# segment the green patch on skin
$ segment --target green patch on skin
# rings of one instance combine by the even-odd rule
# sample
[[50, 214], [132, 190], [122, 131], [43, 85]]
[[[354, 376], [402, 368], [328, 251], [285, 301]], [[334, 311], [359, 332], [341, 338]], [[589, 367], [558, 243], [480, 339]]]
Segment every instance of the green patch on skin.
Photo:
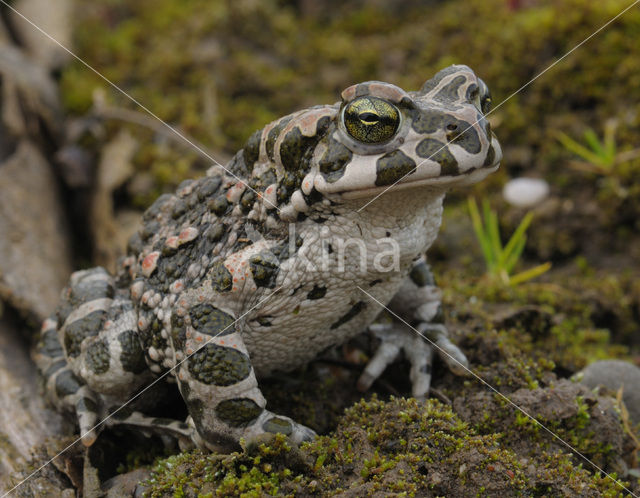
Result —
[[98, 413], [98, 406], [95, 401], [86, 397], [82, 397], [76, 404], [76, 409], [78, 413], [87, 412]]
[[229, 291], [232, 287], [232, 278], [231, 274], [224, 265], [222, 261], [218, 261], [210, 270], [211, 274], [211, 278], [212, 286], [216, 291], [221, 292]]
[[492, 165], [495, 159], [495, 150], [493, 146], [494, 145], [490, 145], [487, 152], [487, 155], [483, 164], [483, 166], [488, 166]]
[[459, 99], [459, 90], [460, 86], [466, 82], [466, 78], [463, 76], [457, 76], [443, 87], [435, 94], [434, 99], [440, 101], [446, 102], [450, 102]]
[[275, 417], [266, 421], [263, 425], [263, 429], [268, 432], [273, 433], [281, 433], [286, 435], [290, 435], [292, 431], [292, 426], [290, 421], [281, 418]]
[[409, 277], [416, 286], [420, 287], [431, 286], [435, 286], [435, 281], [432, 273], [429, 267], [426, 263], [422, 262], [413, 267], [410, 273], [409, 272]]
[[192, 327], [198, 332], [212, 336], [222, 336], [231, 334], [235, 332], [234, 325], [235, 321], [233, 317], [209, 304], [198, 304], [189, 311]]
[[332, 130], [330, 129], [326, 139], [327, 147], [319, 161], [319, 166], [320, 170], [328, 182], [334, 182], [340, 179], [344, 174], [344, 169], [351, 159], [353, 154], [346, 146], [332, 138]]
[[171, 317], [171, 331], [173, 342], [174, 347], [178, 350], [183, 350], [185, 345], [186, 339], [186, 328], [184, 322], [184, 318], [180, 317], [177, 313], [173, 313]]
[[120, 361], [124, 370], [138, 375], [148, 368], [144, 359], [144, 354], [137, 335], [134, 331], [130, 330], [122, 333], [118, 336], [118, 341], [120, 342], [121, 348]]
[[110, 362], [110, 355], [108, 347], [104, 340], [98, 340], [89, 345], [85, 353], [85, 361], [87, 366], [94, 374], [98, 375], [103, 374], [108, 371]]
[[80, 388], [83, 384], [75, 375], [70, 369], [63, 371], [57, 375], [55, 382], [56, 395], [61, 399], [68, 395], [76, 393]]
[[276, 125], [268, 132], [267, 137], [265, 144], [265, 148], [267, 155], [272, 162], [274, 159], [274, 153], [275, 141], [291, 119], [291, 117], [285, 117], [280, 119]]
[[256, 131], [250, 136], [245, 145], [243, 149], [244, 162], [248, 167], [252, 169], [254, 164], [258, 160], [259, 154], [260, 142], [262, 134], [262, 129]]
[[440, 175], [445, 176], [454, 176], [459, 174], [458, 164], [455, 158], [451, 153], [446, 143], [430, 138], [426, 138], [419, 143], [416, 148], [416, 154], [420, 157], [439, 163], [441, 166], [441, 170]]
[[229, 207], [229, 203], [227, 199], [225, 194], [220, 195], [209, 201], [208, 206], [209, 210], [219, 216], [224, 215], [227, 211]]
[[232, 348], [224, 347], [213, 344], [207, 344], [194, 353], [187, 359], [187, 363], [189, 371], [194, 378], [199, 381], [206, 384], [212, 384], [218, 386], [229, 386], [239, 382], [248, 377], [251, 371], [251, 365], [248, 356], [237, 350]]
[[318, 286], [316, 283], [313, 288], [309, 291], [307, 295], [307, 299], [312, 300], [320, 299], [326, 295], [327, 289], [327, 288], [322, 286]]
[[251, 257], [249, 261], [251, 271], [255, 284], [259, 287], [274, 288], [279, 269], [279, 261], [271, 252], [264, 251]]
[[211, 176], [202, 181], [198, 189], [197, 193], [198, 201], [202, 202], [209, 198], [218, 191], [221, 183], [221, 176], [215, 175], [217, 176]]
[[48, 329], [41, 333], [38, 344], [38, 350], [42, 354], [51, 358], [56, 358], [63, 355], [63, 351], [59, 341], [56, 328], [52, 327], [53, 328]]
[[302, 159], [304, 155], [312, 152], [315, 145], [319, 137], [315, 136], [311, 137], [303, 136], [299, 127], [296, 127], [285, 135], [279, 149], [281, 162], [284, 168], [291, 171], [295, 171], [301, 168]]
[[262, 412], [263, 408], [259, 407], [254, 401], [248, 398], [232, 398], [220, 402], [215, 408], [216, 415], [224, 422], [232, 427], [244, 427], [251, 424]]
[[106, 316], [106, 312], [102, 310], [97, 310], [87, 314], [83, 317], [76, 320], [66, 326], [64, 336], [64, 343], [67, 354], [72, 357], [77, 357], [81, 351], [81, 345], [84, 339], [88, 337], [97, 335], [101, 328]]
[[244, 213], [248, 213], [251, 209], [256, 199], [256, 193], [252, 190], [245, 191], [240, 200], [240, 204]]
[[396, 150], [379, 158], [376, 164], [376, 175], [375, 186], [381, 186], [390, 185], [415, 172], [416, 168], [415, 161], [406, 155], [400, 150]]

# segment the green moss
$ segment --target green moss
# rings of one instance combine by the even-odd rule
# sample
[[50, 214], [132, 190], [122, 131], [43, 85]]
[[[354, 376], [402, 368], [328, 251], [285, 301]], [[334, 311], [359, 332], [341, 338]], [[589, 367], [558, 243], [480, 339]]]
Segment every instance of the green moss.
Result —
[[268, 445], [262, 444], [256, 447], [249, 453], [234, 453], [230, 455], [206, 455], [196, 451], [173, 456], [159, 461], [154, 467], [152, 477], [144, 484], [150, 488], [149, 497], [165, 496], [258, 496], [278, 494], [282, 480], [286, 479], [294, 481], [298, 479], [290, 469], [284, 467], [282, 460], [288, 458], [289, 462], [293, 462], [293, 458], [287, 456], [292, 450], [283, 435], [276, 435]]
[[[298, 449], [292, 448], [280, 434], [267, 443], [252, 447], [247, 453], [234, 453], [230, 455], [204, 455], [199, 452], [187, 453], [159, 461], [149, 482], [149, 496], [250, 496], [318, 493], [331, 496], [347, 489], [361, 495], [399, 493], [419, 495], [429, 491], [438, 494], [468, 496], [483, 488], [486, 495], [505, 494], [527, 494], [544, 489], [547, 494], [574, 494], [585, 488], [613, 497], [617, 489], [612, 481], [594, 477], [573, 462], [567, 455], [543, 449], [542, 435], [534, 437], [527, 465], [509, 446], [509, 438], [499, 432], [482, 434], [459, 418], [450, 408], [435, 400], [420, 403], [412, 399], [392, 399], [386, 402], [375, 398], [368, 401], [362, 401], [347, 410], [334, 436], [322, 436]], [[575, 418], [575, 428], [586, 429], [587, 409], [579, 408]], [[519, 421], [516, 433], [526, 432], [528, 422]]]
[[[609, 358], [628, 358], [630, 349], [620, 343], [630, 342], [635, 329], [634, 302], [639, 295], [634, 277], [604, 273], [573, 273], [569, 276], [563, 276], [547, 283], [526, 283], [513, 287], [498, 286], [488, 280], [470, 278], [471, 268], [456, 269], [442, 272], [439, 282], [444, 292], [445, 309], [455, 310], [448, 319], [451, 328], [474, 329], [467, 324], [469, 315], [474, 316], [474, 323], [485, 330], [483, 334], [495, 334], [495, 340], [505, 352], [509, 366], [495, 380], [504, 384], [511, 372], [523, 371], [523, 362], [528, 363], [527, 370], [541, 367], [545, 370], [561, 369], [576, 372], [593, 361]], [[534, 382], [541, 378], [532, 371], [529, 375], [529, 387], [534, 388]], [[530, 359], [515, 359], [523, 353], [529, 355]], [[472, 329], [467, 337], [475, 337]]]

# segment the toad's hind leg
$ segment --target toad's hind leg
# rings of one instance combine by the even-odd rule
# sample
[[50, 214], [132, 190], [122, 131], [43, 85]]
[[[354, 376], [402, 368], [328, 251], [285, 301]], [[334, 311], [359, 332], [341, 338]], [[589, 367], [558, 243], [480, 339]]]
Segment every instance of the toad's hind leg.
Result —
[[91, 444], [97, 435], [91, 429], [103, 414], [102, 397], [96, 394], [107, 395], [113, 400], [126, 401], [142, 384], [150, 379], [136, 327], [136, 314], [126, 292], [115, 288], [112, 277], [102, 268], [94, 268], [73, 273], [69, 285], [62, 293], [62, 299], [55, 316], [44, 322], [40, 341], [35, 353], [35, 359], [47, 383], [47, 390], [52, 401], [60, 407], [75, 409], [79, 422], [85, 444]]
[[295, 443], [313, 439], [315, 432], [287, 417], [277, 415], [265, 409], [266, 402], [259, 388], [247, 349], [233, 317], [227, 313], [208, 304], [198, 304], [189, 310], [179, 309], [172, 314], [172, 327], [171, 338], [178, 357], [184, 359], [177, 368], [176, 375], [181, 393], [186, 403], [195, 429], [194, 440], [199, 446], [217, 450], [233, 448], [242, 437], [248, 442], [259, 440], [262, 435], [272, 433], [284, 433]]
[[70, 409], [76, 412], [80, 428], [81, 439], [84, 445], [89, 446], [96, 440], [97, 433], [94, 428], [99, 420], [98, 409], [99, 405], [96, 394], [73, 372], [66, 360], [62, 346], [59, 341], [57, 333], [57, 321], [54, 316], [45, 320], [42, 327], [39, 341], [34, 352], [34, 359], [45, 382], [45, 387], [48, 396], [52, 403], [60, 409]]

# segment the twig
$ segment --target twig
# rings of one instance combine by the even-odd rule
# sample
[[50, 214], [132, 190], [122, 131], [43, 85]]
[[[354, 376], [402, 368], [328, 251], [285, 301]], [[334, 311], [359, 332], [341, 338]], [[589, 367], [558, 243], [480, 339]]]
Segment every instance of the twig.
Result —
[[[103, 95], [99, 92], [95, 92], [93, 99], [93, 104], [92, 113], [97, 117], [104, 119], [114, 119], [130, 123], [147, 128], [184, 148], [194, 149], [191, 145], [186, 143], [177, 135], [163, 124], [147, 114], [137, 111], [119, 107], [111, 106], [106, 103]], [[226, 155], [218, 152], [213, 152], [204, 145], [192, 138], [188, 139], [199, 147], [200, 150], [195, 149], [201, 156], [210, 161], [210, 157], [218, 158], [223, 165], [229, 159]], [[185, 136], [187, 134], [178, 127], [173, 126]]]

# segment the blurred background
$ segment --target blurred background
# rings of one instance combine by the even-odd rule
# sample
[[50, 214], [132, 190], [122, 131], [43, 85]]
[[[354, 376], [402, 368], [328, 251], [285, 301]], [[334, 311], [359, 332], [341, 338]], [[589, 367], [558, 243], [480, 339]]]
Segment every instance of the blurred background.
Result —
[[[452, 192], [447, 199], [443, 230], [429, 257], [441, 276], [451, 320], [462, 328], [471, 315], [495, 328], [495, 337], [516, 344], [525, 355], [554, 361], [546, 369], [566, 378], [596, 359], [617, 358], [640, 364], [640, 6], [628, 0], [362, 0], [317, 2], [310, 0], [140, 0], [134, 1], [13, 0], [0, 6], [0, 295], [4, 328], [20, 329], [21, 350], [42, 317], [52, 310], [71, 270], [100, 264], [113, 269], [142, 213], [162, 192], [171, 192], [182, 180], [202, 175], [211, 164], [207, 154], [224, 164], [257, 128], [296, 109], [338, 101], [341, 90], [358, 81], [383, 80], [412, 91], [448, 64], [468, 64], [491, 88], [494, 109], [488, 118], [504, 149], [502, 169], [471, 190]], [[199, 152], [126, 96], [125, 92], [199, 146]], [[10, 8], [14, 8], [81, 59], [76, 59]]]

